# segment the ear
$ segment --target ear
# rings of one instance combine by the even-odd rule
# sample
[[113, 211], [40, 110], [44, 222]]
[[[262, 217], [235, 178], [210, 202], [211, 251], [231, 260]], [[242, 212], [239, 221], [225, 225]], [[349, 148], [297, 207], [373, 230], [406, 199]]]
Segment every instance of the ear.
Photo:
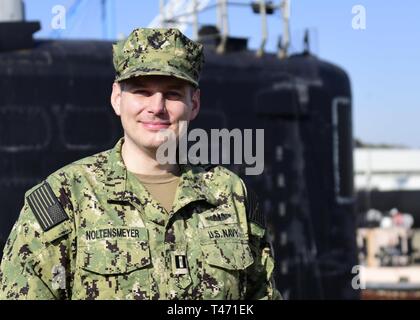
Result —
[[122, 90], [121, 91], [121, 86], [119, 83], [115, 82], [114, 82], [112, 87], [111, 100], [111, 104], [117, 116], [119, 116], [121, 115], [120, 106]]
[[192, 89], [194, 90], [192, 98], [192, 110], [189, 119], [189, 121], [195, 119], [199, 112], [200, 108], [200, 89]]

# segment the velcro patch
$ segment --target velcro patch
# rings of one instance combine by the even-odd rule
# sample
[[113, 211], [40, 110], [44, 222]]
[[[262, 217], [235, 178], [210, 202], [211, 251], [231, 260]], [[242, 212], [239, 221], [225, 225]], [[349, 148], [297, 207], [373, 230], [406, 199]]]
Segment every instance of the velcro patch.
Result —
[[38, 221], [40, 225], [44, 231], [48, 231], [55, 226], [69, 219], [67, 214], [66, 214], [57, 198], [53, 192], [49, 184], [45, 181], [42, 185], [32, 192], [27, 198], [28, 203], [31, 209]]
[[266, 227], [266, 223], [264, 214], [259, 209], [258, 197], [255, 193], [251, 188], [247, 188], [247, 194], [246, 211], [248, 219], [248, 220], [253, 222], [259, 225], [264, 228]]

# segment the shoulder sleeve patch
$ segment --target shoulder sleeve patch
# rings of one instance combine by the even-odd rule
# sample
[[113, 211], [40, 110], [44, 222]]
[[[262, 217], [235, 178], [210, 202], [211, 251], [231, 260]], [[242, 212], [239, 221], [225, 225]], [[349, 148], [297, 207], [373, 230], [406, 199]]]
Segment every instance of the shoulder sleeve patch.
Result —
[[250, 188], [247, 185], [247, 191], [246, 208], [246, 212], [248, 220], [255, 223], [259, 225], [263, 228], [267, 227], [266, 226], [265, 216], [264, 215], [259, 208], [258, 198], [254, 191]]
[[49, 184], [45, 181], [41, 186], [34, 190], [31, 194], [27, 196], [27, 200], [30, 207], [35, 216], [43, 230], [47, 231], [51, 229], [64, 221], [69, 219], [67, 214], [66, 214], [57, 198], [53, 192]]

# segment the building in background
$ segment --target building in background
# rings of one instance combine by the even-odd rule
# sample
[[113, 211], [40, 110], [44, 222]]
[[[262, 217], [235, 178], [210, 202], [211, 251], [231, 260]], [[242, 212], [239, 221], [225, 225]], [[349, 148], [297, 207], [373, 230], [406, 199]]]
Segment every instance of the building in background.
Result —
[[420, 149], [397, 148], [383, 147], [379, 148], [375, 147], [356, 148], [354, 152], [354, 169], [355, 175], [354, 180], [357, 197], [356, 209], [359, 214], [359, 224], [365, 226], [365, 214], [371, 209], [375, 209], [385, 213], [395, 208], [402, 212], [411, 214], [414, 219], [414, 228], [420, 228], [420, 184]]
[[420, 149], [405, 149], [363, 148], [357, 148], [354, 155], [355, 171], [355, 186], [356, 190], [370, 190], [385, 191], [408, 190], [420, 190]]
[[359, 251], [359, 261], [362, 266], [360, 274], [362, 286], [366, 287], [362, 292], [362, 299], [420, 299], [420, 271], [419, 262], [420, 234], [415, 228], [419, 226], [420, 210], [419, 202], [420, 194], [420, 150], [415, 149], [382, 147], [378, 148], [369, 147], [367, 148], [356, 148], [354, 152], [354, 179], [357, 196], [358, 225], [357, 240]]

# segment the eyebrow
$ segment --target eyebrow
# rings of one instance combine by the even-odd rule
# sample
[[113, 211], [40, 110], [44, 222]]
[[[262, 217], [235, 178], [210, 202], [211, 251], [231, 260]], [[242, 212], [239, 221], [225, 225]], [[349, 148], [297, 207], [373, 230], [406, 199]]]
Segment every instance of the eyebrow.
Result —
[[167, 89], [183, 89], [187, 86], [185, 84], [181, 84], [182, 83], [178, 84], [174, 84], [168, 85]]

